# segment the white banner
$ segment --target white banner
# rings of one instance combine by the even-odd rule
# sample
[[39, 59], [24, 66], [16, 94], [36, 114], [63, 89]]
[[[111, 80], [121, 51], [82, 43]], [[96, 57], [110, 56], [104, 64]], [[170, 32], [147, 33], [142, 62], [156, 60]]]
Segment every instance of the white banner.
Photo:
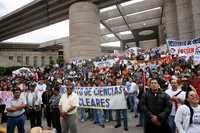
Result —
[[80, 87], [75, 89], [75, 93], [78, 94], [79, 98], [79, 107], [81, 108], [85, 108], [102, 109], [127, 109], [126, 97], [125, 99], [123, 88], [122, 88], [119, 86], [107, 86], [105, 87]]
[[133, 55], [138, 55], [138, 51], [142, 49], [138, 47], [132, 47], [128, 49], [127, 52], [128, 54], [129, 52], [135, 54]]
[[196, 52], [198, 52], [199, 54], [200, 51], [196, 51], [197, 50], [199, 50], [200, 46], [200, 37], [199, 39], [190, 40], [186, 41], [183, 41], [179, 40], [181, 41], [173, 40], [167, 40], [168, 48], [169, 48], [169, 52], [173, 55], [182, 55], [191, 56], [196, 54]]
[[197, 65], [198, 64], [200, 63], [200, 38], [196, 39], [185, 41], [183, 41], [179, 40], [181, 41], [173, 40], [167, 40], [167, 44], [169, 49], [170, 54], [175, 55], [181, 56], [185, 56], [188, 57], [193, 56], [194, 61]]
[[94, 62], [95, 67], [101, 68], [106, 67], [112, 67], [115, 62], [114, 60], [108, 60], [104, 61]]

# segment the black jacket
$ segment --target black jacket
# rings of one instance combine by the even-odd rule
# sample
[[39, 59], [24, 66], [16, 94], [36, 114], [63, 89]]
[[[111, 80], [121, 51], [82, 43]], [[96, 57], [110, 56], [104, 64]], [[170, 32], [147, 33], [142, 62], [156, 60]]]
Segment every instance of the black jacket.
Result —
[[166, 122], [169, 115], [171, 111], [172, 105], [170, 101], [170, 97], [164, 92], [160, 90], [158, 91], [156, 95], [151, 92], [151, 90], [149, 90], [142, 96], [141, 103], [141, 110], [145, 113], [146, 117], [146, 120], [149, 121], [150, 121], [151, 118], [150, 117], [151, 113], [152, 115], [156, 115], [161, 122], [161, 123]]

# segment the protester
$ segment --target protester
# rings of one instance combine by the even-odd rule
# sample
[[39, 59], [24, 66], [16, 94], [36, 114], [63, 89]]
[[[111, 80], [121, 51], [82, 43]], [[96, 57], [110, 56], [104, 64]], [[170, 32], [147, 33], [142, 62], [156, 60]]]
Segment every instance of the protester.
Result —
[[184, 103], [185, 97], [185, 93], [180, 87], [179, 89], [178, 83], [176, 79], [172, 80], [171, 81], [171, 88], [169, 88], [164, 92], [170, 96], [172, 103], [172, 107], [168, 122], [169, 122], [169, 126], [171, 131], [171, 133], [176, 133], [176, 126], [174, 120], [177, 109], [180, 105]]
[[51, 114], [50, 112], [51, 115], [50, 115], [52, 119], [52, 124], [55, 129], [56, 129], [56, 133], [62, 133], [61, 129], [60, 118], [59, 104], [61, 96], [59, 92], [59, 87], [57, 86], [56, 85], [53, 89], [53, 94], [50, 99], [49, 101], [50, 105], [50, 110]]
[[190, 78], [189, 77], [189, 81], [191, 84], [196, 90], [199, 97], [200, 97], [200, 67], [195, 69], [197, 70], [194, 72], [196, 74]]
[[32, 98], [34, 98], [33, 102], [34, 100], [34, 104], [33, 108], [35, 113], [34, 112], [35, 115], [34, 116], [36, 120], [36, 125], [34, 126], [42, 126], [42, 97], [41, 92], [40, 92], [36, 90], [34, 93], [34, 97]]
[[77, 108], [79, 105], [79, 101], [78, 97], [73, 91], [72, 85], [71, 83], [67, 83], [66, 86], [67, 92], [61, 96], [60, 103], [59, 101], [59, 106], [60, 114], [62, 118], [61, 117], [62, 132], [64, 133], [68, 133], [70, 130], [70, 133], [77, 133], [78, 131], [77, 132], [77, 127], [76, 118]]
[[135, 114], [135, 117], [137, 117], [137, 109], [138, 101], [137, 96], [139, 93], [139, 87], [138, 86], [132, 78], [129, 78], [129, 80], [128, 85], [129, 83], [128, 88], [128, 98], [130, 106], [130, 109], [132, 113], [134, 110]]
[[[97, 109], [93, 110], [95, 122], [93, 123], [98, 124], [103, 128], [105, 127], [104, 122], [105, 124], [105, 120], [104, 117], [105, 119], [104, 113], [102, 109]], [[97, 79], [97, 82], [95, 84], [96, 88], [97, 86], [99, 90], [100, 89], [102, 88], [99, 88], [104, 86], [103, 80]]]
[[24, 104], [24, 100], [20, 98], [20, 94], [21, 92], [20, 88], [15, 88], [13, 89], [13, 93], [14, 97], [11, 100], [6, 106], [6, 109], [8, 113], [7, 114], [8, 117], [7, 122], [7, 133], [14, 133], [15, 128], [17, 125], [18, 133], [25, 133], [24, 124], [25, 126], [25, 118], [24, 116], [26, 104]]
[[47, 122], [47, 126], [50, 127], [51, 127], [52, 123], [52, 117], [50, 109], [50, 102], [49, 101], [52, 95], [52, 88], [50, 87], [49, 89], [45, 91], [42, 95], [42, 100], [44, 107], [44, 114]]
[[170, 133], [169, 128], [168, 122], [167, 120], [171, 110], [172, 104], [171, 106], [170, 98], [167, 94], [163, 92], [159, 86], [157, 79], [152, 79], [151, 82], [150, 86], [150, 90], [146, 90], [148, 91], [143, 95], [141, 103], [142, 105], [142, 107], [141, 107], [145, 114], [145, 121], [144, 132], [147, 133]]
[[200, 110], [199, 99], [198, 95], [195, 91], [191, 90], [188, 90], [186, 93], [186, 97], [185, 104], [180, 106], [177, 111], [176, 115], [175, 116], [175, 122], [178, 129], [179, 133], [199, 133], [200, 129]]
[[[166, 128], [167, 117], [169, 114], [169, 119], [172, 118], [170, 123], [173, 123], [173, 118], [175, 114], [174, 107], [176, 101], [182, 101], [180, 97], [185, 92], [181, 92], [176, 98], [172, 98], [178, 90], [187, 91], [189, 87], [199, 92], [199, 66], [194, 64], [191, 59], [185, 61], [185, 58], [169, 55], [165, 52], [164, 55], [159, 55], [162, 53], [156, 49], [149, 49], [149, 50], [138, 52], [138, 55], [125, 56], [127, 55], [121, 56], [115, 55], [103, 56], [87, 60], [83, 59], [84, 60], [77, 59], [62, 66], [55, 65], [53, 66], [45, 66], [45, 68], [29, 68], [32, 73], [23, 73], [11, 76], [0, 77], [1, 78], [0, 87], [1, 91], [6, 91], [10, 92], [12, 85], [18, 85], [22, 88], [23, 92], [20, 96], [20, 98], [24, 98], [28, 105], [27, 110], [32, 109], [29, 107], [33, 106], [34, 113], [26, 116], [35, 116], [38, 120], [38, 124], [31, 124], [31, 127], [38, 126], [46, 126], [42, 121], [42, 105], [44, 108], [45, 116], [47, 119], [47, 126], [52, 128], [52, 117], [57, 117], [53, 120], [58, 120], [59, 113], [56, 112], [57, 115], [52, 115], [52, 110], [54, 107], [52, 106], [50, 111], [50, 98], [52, 95], [52, 91], [54, 87], [59, 88], [59, 93], [64, 95], [62, 99], [69, 100], [76, 99], [76, 89], [73, 89], [71, 94], [67, 95], [69, 91], [66, 86], [68, 86], [75, 88], [98, 88], [103, 95], [107, 93], [100, 90], [107, 90], [101, 88], [111, 88], [117, 85], [124, 86], [125, 96], [128, 100], [124, 99], [123, 103], [130, 103], [131, 111], [137, 116], [139, 111], [139, 118], [130, 118], [133, 119], [139, 119], [138, 127], [144, 125], [146, 130], [146, 123], [150, 122], [156, 130], [160, 128]], [[115, 126], [117, 128], [121, 126], [121, 121], [123, 120], [125, 130], [128, 130], [128, 115], [133, 115], [132, 112], [127, 112], [127, 109], [121, 109], [120, 106], [116, 110], [106, 109], [102, 107], [88, 106], [83, 108], [79, 107], [79, 112], [78, 112], [82, 122], [88, 121], [89, 119], [102, 127], [106, 127], [107, 122], [111, 121], [112, 119], [112, 114], [116, 113], [116, 115], [113, 119], [118, 121]], [[67, 113], [67, 111], [70, 107], [66, 106], [66, 102], [60, 102], [64, 109], [60, 114], [62, 118], [61, 123], [62, 131], [58, 127], [57, 132], [62, 132], [64, 130], [73, 129], [77, 131], [76, 124], [74, 121], [76, 116], [76, 108], [74, 111]], [[147, 114], [144, 116], [143, 108], [147, 103], [153, 104], [152, 108], [154, 115], [158, 116], [158, 120], [153, 116], [152, 121], [158, 121], [163, 125], [156, 127]], [[172, 109], [169, 110], [169, 105], [163, 109], [163, 99], [167, 99], [166, 94], [163, 94], [166, 89], [169, 89], [165, 92], [171, 96], [171, 101], [173, 104]], [[151, 79], [156, 79], [160, 87], [155, 87], [159, 89], [156, 96], [153, 96], [152, 88], [156, 88], [151, 85]], [[34, 91], [33, 87], [27, 93], [26, 88], [27, 87], [22, 85], [27, 83], [36, 84]], [[153, 97], [144, 105], [143, 94], [147, 97]], [[10, 96], [6, 97], [2, 97], [3, 104], [7, 103]], [[74, 103], [73, 107], [77, 108], [78, 104], [75, 104], [76, 100], [72, 100]], [[158, 101], [154, 103], [151, 101], [158, 97]], [[73, 119], [73, 121], [68, 121], [68, 118]], [[161, 112], [163, 113], [162, 117], [159, 116]], [[175, 79], [177, 83], [172, 83]], [[57, 128], [54, 123], [53, 127]], [[89, 100], [87, 104], [92, 101]], [[167, 104], [170, 102], [166, 100]], [[120, 84], [118, 81], [120, 78]], [[178, 86], [180, 82], [181, 86]], [[98, 98], [92, 98], [96, 100]], [[104, 100], [105, 97], [101, 98]], [[136, 60], [137, 58], [141, 60]], [[32, 94], [34, 97], [34, 101]]]
[[137, 110], [139, 114], [139, 121], [137, 125], [135, 126], [138, 127], [144, 127], [144, 121], [145, 117], [144, 119], [144, 113], [141, 109], [142, 104], [141, 103], [142, 96], [143, 96], [146, 91], [145, 88], [144, 83], [140, 82], [139, 81], [138, 87], [139, 85], [139, 93], [137, 97], [139, 101], [138, 104]]
[[31, 128], [35, 127], [36, 125], [36, 121], [35, 112], [36, 114], [34, 107], [34, 103], [36, 99], [34, 98], [36, 98], [35, 95], [35, 84], [29, 84], [28, 91], [26, 96], [27, 110], [30, 121]]
[[[121, 114], [123, 116], [123, 120], [124, 130], [127, 131], [128, 131], [128, 118], [127, 109], [118, 109], [120, 110], [116, 110], [116, 119], [117, 125], [116, 123], [115, 128], [117, 128], [121, 127]], [[116, 80], [117, 86], [121, 86], [122, 88], [122, 80], [123, 79], [119, 78], [117, 79]], [[126, 94], [127, 96], [127, 88], [125, 87], [123, 87], [125, 95]]]

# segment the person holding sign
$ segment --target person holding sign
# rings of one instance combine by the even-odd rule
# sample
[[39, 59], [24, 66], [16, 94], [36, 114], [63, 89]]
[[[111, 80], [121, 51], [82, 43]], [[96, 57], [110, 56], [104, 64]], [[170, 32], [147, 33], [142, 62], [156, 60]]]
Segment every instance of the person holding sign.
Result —
[[62, 95], [60, 100], [59, 103], [59, 107], [61, 118], [61, 126], [63, 131], [61, 132], [66, 133], [68, 133], [70, 130], [70, 133], [77, 133], [78, 131], [77, 132], [77, 127], [76, 118], [77, 108], [79, 105], [79, 99], [77, 95], [73, 91], [72, 83], [68, 82], [66, 84], [67, 92]]
[[[128, 131], [128, 117], [127, 110], [129, 109], [118, 109], [120, 110], [116, 110], [116, 117], [117, 125], [116, 123], [115, 128], [117, 128], [121, 127], [121, 112], [123, 116], [124, 126], [124, 130], [127, 131]], [[120, 78], [118, 78], [116, 82], [117, 87], [118, 86], [122, 86], [122, 79]], [[126, 88], [124, 87], [123, 87], [125, 95], [129, 94], [128, 93]]]

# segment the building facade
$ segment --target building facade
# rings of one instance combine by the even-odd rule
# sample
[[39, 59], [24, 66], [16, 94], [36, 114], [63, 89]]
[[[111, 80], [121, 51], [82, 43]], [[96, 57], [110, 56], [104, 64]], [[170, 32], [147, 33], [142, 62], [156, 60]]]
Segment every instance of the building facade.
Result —
[[4, 43], [0, 44], [0, 65], [1, 67], [20, 66], [37, 66], [39, 67], [57, 63], [58, 58], [63, 58], [58, 56], [62, 56], [62, 51], [59, 50], [59, 47], [54, 46], [48, 47], [40, 48], [40, 45], [36, 44], [20, 44], [14, 43], [16, 44], [8, 43]]

